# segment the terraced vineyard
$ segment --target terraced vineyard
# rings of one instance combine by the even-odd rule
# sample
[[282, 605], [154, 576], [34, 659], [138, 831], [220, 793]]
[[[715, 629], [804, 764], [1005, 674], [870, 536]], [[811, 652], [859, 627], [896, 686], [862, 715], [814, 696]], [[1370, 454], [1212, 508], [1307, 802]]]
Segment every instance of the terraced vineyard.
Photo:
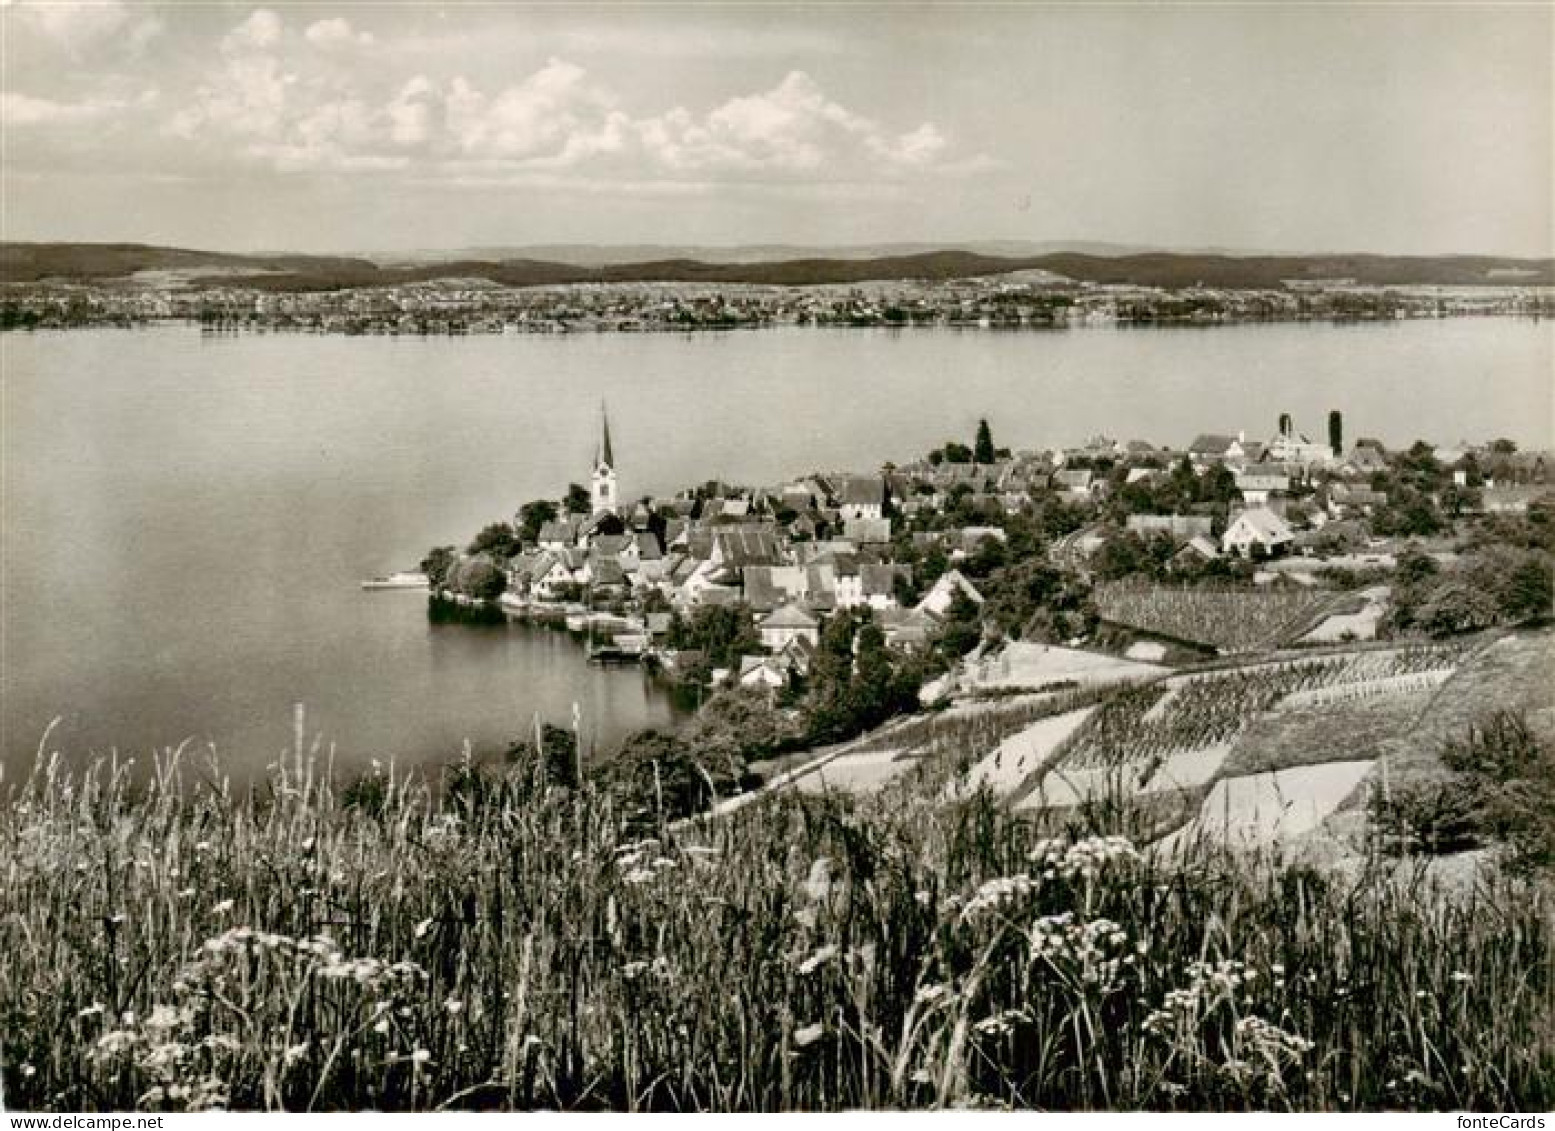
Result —
[[1253, 774], [1333, 761], [1375, 759], [1387, 753], [1392, 743], [1409, 730], [1431, 699], [1431, 689], [1365, 697], [1340, 703], [1311, 706], [1286, 706], [1255, 721], [1234, 744], [1221, 769], [1226, 776]]
[[1124, 692], [1105, 707], [1093, 725], [1077, 736], [1063, 763], [1067, 766], [1082, 768], [1144, 761], [1229, 742], [1241, 734], [1257, 717], [1293, 697], [1348, 694], [1361, 697], [1370, 686], [1406, 679], [1422, 682], [1449, 673], [1458, 661], [1459, 650], [1451, 646], [1357, 653], [1263, 665], [1185, 677]]
[[1274, 646], [1288, 636], [1309, 628], [1334, 600], [1334, 593], [1287, 588], [1217, 588], [1147, 585], [1121, 582], [1099, 587], [1094, 595], [1101, 619], [1123, 627], [1184, 642], [1212, 647], [1223, 653], [1241, 653]]

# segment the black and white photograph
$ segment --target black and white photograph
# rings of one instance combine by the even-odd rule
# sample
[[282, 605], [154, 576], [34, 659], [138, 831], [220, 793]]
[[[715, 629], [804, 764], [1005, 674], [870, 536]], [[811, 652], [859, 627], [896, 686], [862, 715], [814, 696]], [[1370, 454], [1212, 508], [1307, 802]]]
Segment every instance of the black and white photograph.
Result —
[[1539, 1130], [1555, 1091], [1555, 2], [475, 2], [471, 0], [0, 0], [0, 1112], [8, 1126], [154, 1128], [174, 1113], [587, 1113], [1058, 1112], [1066, 1126], [1110, 1113], [1436, 1113], [1439, 1126]]

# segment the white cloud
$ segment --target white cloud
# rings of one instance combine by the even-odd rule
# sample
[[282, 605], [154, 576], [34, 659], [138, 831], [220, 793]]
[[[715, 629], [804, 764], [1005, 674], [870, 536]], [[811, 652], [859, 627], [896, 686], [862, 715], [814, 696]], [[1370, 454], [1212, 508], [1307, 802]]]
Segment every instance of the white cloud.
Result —
[[422, 146], [430, 140], [433, 131], [436, 93], [431, 83], [425, 76], [417, 75], [407, 82], [385, 109], [389, 124], [389, 138], [395, 145], [405, 147]]
[[0, 7], [15, 14], [22, 23], [78, 58], [90, 51], [106, 45], [118, 45], [136, 53], [161, 31], [161, 22], [154, 16], [137, 13], [122, 0], [6, 0]]
[[[370, 79], [335, 52], [300, 53], [281, 49], [286, 30], [275, 13], [259, 8], [225, 37], [220, 62], [166, 128], [174, 136], [206, 143], [228, 137], [246, 159], [270, 162], [277, 170], [414, 168], [422, 176], [509, 177], [529, 173], [609, 180], [625, 185], [653, 182], [882, 182], [951, 171], [948, 140], [932, 122], [900, 133], [830, 98], [809, 74], [793, 70], [770, 89], [733, 97], [700, 114], [679, 106], [657, 114], [634, 114], [592, 74], [573, 62], [553, 57], [532, 73], [509, 85], [485, 89], [461, 76], [440, 82], [418, 73], [389, 91], [369, 90]], [[345, 20], [322, 20], [302, 34], [317, 46], [360, 42]]]
[[357, 32], [347, 19], [341, 18], [332, 18], [318, 21], [308, 26], [304, 33], [305, 38], [316, 47], [325, 50], [331, 50], [370, 46], [375, 42], [373, 34], [365, 31]]
[[0, 123], [13, 127], [73, 124], [95, 121], [122, 109], [128, 104], [115, 100], [92, 100], [68, 103], [11, 92], [0, 92]]
[[281, 18], [273, 11], [266, 9], [256, 9], [241, 23], [232, 29], [222, 41], [220, 49], [229, 54], [237, 54], [263, 50], [276, 46], [280, 42], [284, 28]]

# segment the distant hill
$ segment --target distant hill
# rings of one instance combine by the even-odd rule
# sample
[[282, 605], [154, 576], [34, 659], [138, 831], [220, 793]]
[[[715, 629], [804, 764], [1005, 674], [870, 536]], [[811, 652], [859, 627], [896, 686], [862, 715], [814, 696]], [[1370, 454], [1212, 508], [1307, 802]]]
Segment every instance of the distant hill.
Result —
[[327, 272], [376, 269], [372, 261], [352, 258], [297, 255], [254, 256], [136, 244], [60, 243], [28, 243], [0, 242], [0, 282], [30, 282], [48, 278], [81, 279], [105, 279], [125, 277], [141, 271], [218, 269], [256, 271]]
[[1112, 256], [1143, 253], [1163, 249], [1089, 241], [1036, 242], [1028, 241], [979, 241], [950, 243], [893, 243], [839, 246], [760, 244], [734, 246], [646, 244], [625, 245], [557, 244], [482, 247], [448, 251], [438, 249], [373, 257], [387, 265], [407, 265], [462, 260], [490, 260], [527, 259], [594, 268], [622, 265], [688, 260], [717, 265], [770, 263], [798, 260], [861, 260], [899, 258], [944, 251], [961, 251], [986, 256], [1019, 258], [1064, 252]]
[[234, 283], [282, 292], [399, 285], [443, 279], [475, 279], [517, 287], [590, 282], [685, 282], [711, 284], [747, 283], [792, 286], [906, 279], [943, 280], [997, 275], [1035, 269], [1083, 282], [1178, 288], [1197, 285], [1226, 289], [1277, 288], [1286, 280], [1348, 279], [1362, 284], [1555, 285], [1555, 260], [1470, 256], [1405, 257], [1366, 255], [1272, 256], [1169, 252], [1102, 254], [1070, 250], [1026, 255], [997, 255], [962, 249], [934, 249], [875, 256], [847, 252], [731, 262], [682, 257], [643, 259], [593, 265], [529, 257], [475, 257], [384, 265], [365, 258], [290, 255], [240, 255], [134, 244], [0, 243], [0, 283], [34, 282], [45, 279], [90, 280], [121, 279], [144, 271], [175, 271], [197, 282]]

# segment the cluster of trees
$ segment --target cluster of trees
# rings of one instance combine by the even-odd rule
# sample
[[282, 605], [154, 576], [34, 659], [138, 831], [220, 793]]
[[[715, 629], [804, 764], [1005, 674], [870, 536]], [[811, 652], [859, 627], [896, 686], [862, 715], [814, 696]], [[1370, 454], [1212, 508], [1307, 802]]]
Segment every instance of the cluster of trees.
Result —
[[679, 651], [695, 651], [703, 654], [703, 663], [691, 675], [699, 682], [705, 682], [714, 668], [736, 668], [742, 655], [758, 654], [764, 651], [754, 625], [750, 607], [742, 602], [723, 606], [698, 606], [688, 617], [677, 611], [672, 615], [666, 638], [667, 647]]
[[1092, 586], [1084, 577], [1039, 558], [1022, 558], [1002, 567], [989, 577], [981, 587], [986, 597], [982, 612], [986, 625], [1006, 637], [1060, 644], [1093, 633], [1099, 618], [1092, 596]]
[[1394, 633], [1419, 632], [1434, 636], [1444, 636], [1550, 616], [1554, 578], [1551, 553], [1543, 549], [1490, 543], [1471, 550], [1445, 567], [1426, 554], [1411, 549], [1398, 558], [1387, 627]]
[[1219, 464], [1209, 467], [1201, 477], [1196, 472], [1186, 454], [1162, 475], [1127, 483], [1127, 466], [1115, 463], [1105, 470], [1110, 483], [1102, 513], [1109, 519], [1120, 524], [1131, 514], [1191, 514], [1198, 508], [1210, 508], [1222, 514], [1241, 500], [1235, 476], [1228, 468]]
[[759, 784], [750, 773], [749, 762], [800, 747], [805, 741], [804, 724], [797, 710], [775, 710], [765, 694], [757, 690], [734, 688], [718, 692], [676, 733], [647, 729], [631, 736], [614, 757], [588, 769], [590, 778], [618, 798], [628, 823], [641, 832], [704, 810], [717, 801]]
[[493, 558], [490, 551], [483, 550], [464, 557], [451, 545], [433, 548], [421, 561], [419, 567], [428, 578], [429, 586], [434, 596], [447, 592], [481, 601], [495, 601], [507, 588], [507, 574]]
[[[797, 707], [803, 721], [801, 732], [809, 742], [836, 741], [870, 728], [891, 715], [913, 708], [925, 670], [925, 660], [894, 652], [887, 647], [883, 633], [868, 610], [838, 612], [826, 622], [806, 678], [795, 678], [777, 701]], [[699, 607], [689, 616], [673, 615], [666, 641], [671, 648], [701, 651], [701, 664], [687, 676], [704, 681], [714, 668], [736, 668], [742, 656], [765, 653], [746, 605]]]
[[1160, 582], [1220, 584], [1251, 582], [1256, 564], [1251, 560], [1224, 555], [1210, 559], [1180, 552], [1180, 545], [1170, 536], [1163, 533], [1144, 536], [1130, 530], [1118, 530], [1110, 533], [1088, 561], [1092, 577], [1101, 582], [1137, 578]]
[[990, 465], [1000, 460], [1011, 458], [1010, 449], [995, 446], [987, 419], [980, 419], [973, 445], [969, 447], [957, 441], [949, 441], [937, 449], [930, 451], [926, 457], [934, 467], [945, 463], [960, 464], [971, 463]]
[[838, 612], [825, 625], [806, 680], [802, 707], [809, 741], [820, 743], [840, 741], [879, 725], [889, 717], [916, 709], [925, 669], [921, 659], [888, 649], [883, 633], [869, 612]]
[[1433, 447], [1425, 441], [1417, 441], [1407, 449], [1393, 456], [1389, 468], [1372, 473], [1370, 488], [1388, 495], [1388, 502], [1375, 510], [1371, 518], [1371, 529], [1377, 536], [1427, 537], [1451, 530], [1454, 519], [1479, 507], [1483, 477], [1472, 454], [1464, 459], [1465, 483], [1461, 485], [1455, 481], [1453, 470], [1443, 465], [1435, 456]]

